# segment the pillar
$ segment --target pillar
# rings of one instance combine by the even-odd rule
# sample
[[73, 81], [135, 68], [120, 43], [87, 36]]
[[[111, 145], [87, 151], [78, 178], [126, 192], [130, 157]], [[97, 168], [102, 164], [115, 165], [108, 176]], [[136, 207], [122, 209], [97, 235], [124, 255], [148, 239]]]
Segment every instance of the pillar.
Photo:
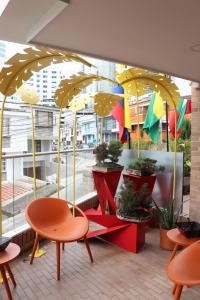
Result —
[[192, 129], [191, 138], [191, 175], [190, 198], [191, 196], [190, 205], [190, 218], [191, 220], [200, 221], [200, 84], [198, 83], [192, 83], [192, 120], [191, 125]]

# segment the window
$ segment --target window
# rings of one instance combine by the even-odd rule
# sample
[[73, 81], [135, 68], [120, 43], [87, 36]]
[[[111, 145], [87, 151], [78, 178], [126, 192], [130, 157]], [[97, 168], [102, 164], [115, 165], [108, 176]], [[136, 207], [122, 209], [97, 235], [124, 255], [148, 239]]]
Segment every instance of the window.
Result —
[[139, 106], [135, 108], [136, 114], [142, 115], [143, 113], [143, 106]]
[[35, 151], [37, 152], [41, 152], [41, 140], [35, 140]]
[[4, 120], [3, 127], [3, 136], [6, 137], [9, 135], [9, 130], [10, 132], [9, 128], [10, 130], [9, 126], [10, 128], [9, 118], [5, 118]]
[[6, 172], [6, 159], [2, 159], [2, 172]]
[[35, 114], [36, 122], [36, 126], [41, 127], [53, 127], [53, 114], [52, 112], [40, 111], [36, 111]]

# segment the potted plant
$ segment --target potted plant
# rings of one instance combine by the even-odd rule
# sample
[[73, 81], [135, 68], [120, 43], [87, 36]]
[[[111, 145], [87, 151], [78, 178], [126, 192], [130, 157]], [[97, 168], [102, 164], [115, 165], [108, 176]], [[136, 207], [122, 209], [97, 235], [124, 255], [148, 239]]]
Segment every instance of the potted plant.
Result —
[[123, 146], [121, 142], [119, 141], [111, 141], [109, 145], [105, 143], [98, 145], [94, 151], [94, 153], [96, 156], [96, 164], [93, 168], [93, 169], [105, 172], [111, 172], [117, 170], [121, 170], [122, 172], [123, 166], [122, 166], [118, 164], [117, 163], [121, 154], [123, 150]]
[[118, 204], [117, 217], [121, 219], [126, 221], [139, 222], [145, 222], [149, 220], [152, 216], [151, 212], [152, 204], [152, 198], [147, 196], [149, 192], [148, 189], [148, 185], [146, 184], [142, 184], [144, 185], [140, 188], [139, 192], [134, 189], [134, 185], [132, 181], [126, 180], [122, 185], [121, 190], [118, 197]]
[[164, 171], [164, 167], [156, 165], [157, 161], [157, 160], [152, 159], [148, 158], [140, 158], [128, 166], [127, 172], [123, 173], [124, 180], [132, 180], [134, 183], [135, 188], [138, 192], [144, 183], [148, 183], [149, 192], [147, 196], [151, 196], [154, 186], [156, 178], [156, 172]]
[[120, 156], [122, 152], [122, 143], [118, 141], [111, 141], [109, 145], [105, 143], [98, 145], [94, 151], [94, 153], [96, 156], [96, 160], [97, 162], [95, 166], [93, 166], [93, 172], [94, 183], [97, 191], [99, 203], [100, 207], [98, 211], [101, 211], [102, 215], [106, 213], [106, 208], [108, 208], [110, 214], [115, 215], [116, 213], [116, 205], [114, 199], [116, 191], [119, 181], [123, 167], [117, 163]]
[[160, 247], [165, 250], [173, 250], [174, 246], [174, 242], [170, 241], [167, 235], [167, 232], [172, 229], [175, 228], [176, 228], [176, 224], [178, 220], [180, 214], [180, 210], [182, 206], [176, 211], [175, 212], [174, 205], [174, 200], [171, 198], [170, 198], [165, 208], [160, 208], [154, 200], [153, 201], [154, 204], [159, 216], [160, 222]]

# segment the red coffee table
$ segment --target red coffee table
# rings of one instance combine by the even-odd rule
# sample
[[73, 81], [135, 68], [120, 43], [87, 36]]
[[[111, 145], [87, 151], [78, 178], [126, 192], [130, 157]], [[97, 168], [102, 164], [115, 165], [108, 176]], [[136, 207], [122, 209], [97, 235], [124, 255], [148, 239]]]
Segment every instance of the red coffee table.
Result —
[[7, 295], [9, 300], [13, 300], [10, 289], [6, 275], [6, 271], [7, 271], [14, 286], [15, 287], [16, 287], [16, 283], [13, 275], [10, 268], [9, 263], [15, 258], [19, 255], [20, 251], [20, 247], [17, 245], [13, 243], [9, 243], [9, 244], [5, 250], [0, 252], [0, 269], [3, 281], [3, 283], [5, 287]]

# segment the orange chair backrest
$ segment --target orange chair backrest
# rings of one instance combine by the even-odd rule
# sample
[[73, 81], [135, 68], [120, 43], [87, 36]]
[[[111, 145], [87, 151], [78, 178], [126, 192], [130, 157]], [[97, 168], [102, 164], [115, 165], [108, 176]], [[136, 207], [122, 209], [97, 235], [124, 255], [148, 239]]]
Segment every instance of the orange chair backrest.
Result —
[[27, 220], [30, 224], [35, 226], [38, 227], [54, 226], [63, 222], [67, 219], [66, 218], [72, 219], [73, 217], [66, 201], [61, 199], [53, 198], [38, 198], [40, 199], [33, 200], [26, 208], [25, 215], [26, 213]]

